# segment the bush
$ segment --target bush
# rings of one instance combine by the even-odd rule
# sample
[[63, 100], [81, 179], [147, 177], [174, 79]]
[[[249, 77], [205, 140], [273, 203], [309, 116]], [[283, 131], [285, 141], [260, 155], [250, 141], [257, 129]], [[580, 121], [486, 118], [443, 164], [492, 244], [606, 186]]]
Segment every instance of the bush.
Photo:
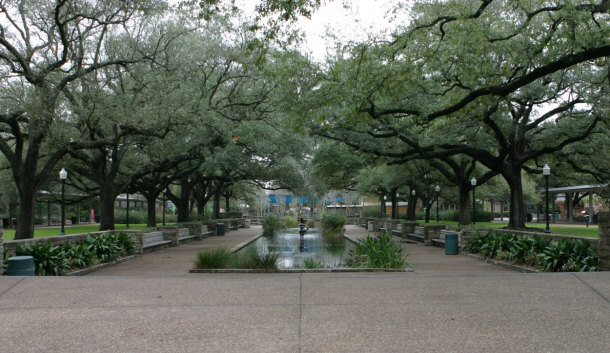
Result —
[[378, 208], [374, 209], [364, 209], [361, 213], [361, 218], [378, 218], [382, 219], [387, 217], [387, 215], [385, 212], [381, 212]]
[[92, 245], [84, 243], [78, 244], [76, 246], [70, 243], [68, 243], [63, 246], [63, 250], [66, 258], [71, 269], [72, 268], [84, 268], [89, 267], [95, 264], [98, 260], [93, 251]]
[[195, 267], [199, 269], [214, 269], [229, 268], [232, 262], [233, 254], [229, 249], [225, 248], [219, 248], [212, 250], [199, 252], [195, 261]]
[[320, 260], [313, 258], [307, 258], [305, 259], [304, 260], [304, 267], [307, 269], [317, 269], [322, 267], [321, 262]]
[[337, 214], [323, 214], [320, 224], [321, 228], [323, 234], [331, 235], [341, 232], [346, 222], [346, 220], [344, 216]]
[[[129, 224], [147, 224], [147, 211], [140, 211], [130, 210], [129, 215]], [[114, 220], [115, 224], [126, 224], [126, 210], [119, 211], [114, 211]]]
[[350, 250], [348, 264], [350, 267], [363, 268], [394, 268], [401, 269], [405, 267], [406, 263], [406, 255], [403, 255], [403, 251], [400, 246], [393, 242], [392, 236], [386, 233], [381, 233], [378, 238], [368, 237], [359, 241], [354, 249]]
[[266, 236], [273, 236], [274, 233], [278, 230], [282, 229], [283, 225], [281, 221], [278, 217], [272, 214], [266, 215], [263, 221], [263, 235]]
[[285, 216], [282, 221], [282, 228], [295, 228], [299, 226], [299, 222], [296, 217], [292, 216]]
[[94, 235], [89, 234], [86, 239], [84, 243], [91, 246], [91, 248], [96, 257], [103, 262], [111, 261], [117, 258], [121, 255], [122, 249], [118, 242], [118, 236], [113, 234], [109, 234], [93, 236]]
[[32, 256], [34, 261], [36, 275], [42, 276], [51, 275], [59, 276], [64, 274], [69, 268], [68, 262], [65, 257], [62, 247], [53, 246], [49, 243], [43, 244], [38, 244], [26, 243], [16, 248], [16, 256]]
[[557, 242], [552, 242], [543, 236], [537, 235], [520, 237], [501, 233], [491, 233], [486, 236], [475, 234], [470, 240], [467, 245], [468, 250], [475, 253], [479, 253], [487, 257], [502, 260], [509, 260], [518, 263], [538, 267], [545, 271], [596, 271], [598, 266], [598, 255], [595, 249], [590, 249], [588, 243], [580, 239], [574, 241], [566, 237]]
[[130, 255], [134, 254], [135, 250], [135, 246], [131, 237], [129, 234], [121, 232], [116, 237], [117, 242], [118, 246], [122, 249], [121, 254], [121, 255], [125, 256], [126, 255]]

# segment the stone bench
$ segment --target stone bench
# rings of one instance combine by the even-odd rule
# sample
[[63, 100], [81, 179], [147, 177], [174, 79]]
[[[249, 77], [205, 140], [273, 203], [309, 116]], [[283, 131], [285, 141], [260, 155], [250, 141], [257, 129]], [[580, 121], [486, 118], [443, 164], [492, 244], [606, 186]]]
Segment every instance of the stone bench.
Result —
[[393, 229], [392, 232], [393, 235], [397, 236], [402, 237], [403, 233], [402, 230], [398, 229]]
[[163, 232], [152, 232], [148, 233], [144, 233], [142, 236], [142, 247], [144, 252], [150, 252], [167, 247], [171, 246], [171, 240], [166, 240], [164, 237]]
[[411, 238], [413, 240], [420, 242], [424, 242], [424, 227], [419, 226], [415, 226], [414, 229], [413, 233], [411, 233], [407, 234], [407, 238]]
[[190, 232], [189, 228], [180, 228], [178, 232], [178, 241], [179, 243], [183, 243], [195, 240], [197, 239], [197, 236], [195, 235], [191, 235]]

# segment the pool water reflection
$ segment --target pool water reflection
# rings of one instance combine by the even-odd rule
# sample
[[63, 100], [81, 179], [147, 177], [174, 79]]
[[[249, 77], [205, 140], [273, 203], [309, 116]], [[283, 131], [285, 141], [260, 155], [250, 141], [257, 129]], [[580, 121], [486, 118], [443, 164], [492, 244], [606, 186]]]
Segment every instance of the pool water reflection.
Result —
[[305, 259], [312, 259], [320, 263], [320, 268], [347, 268], [346, 262], [349, 255], [349, 250], [355, 247], [351, 242], [342, 236], [323, 236], [317, 228], [309, 229], [303, 238], [303, 250], [300, 249], [300, 236], [298, 232], [298, 228], [293, 228], [277, 233], [272, 237], [261, 237], [251, 244], [238, 252], [244, 253], [253, 249], [260, 253], [277, 252], [279, 256], [277, 263], [278, 267], [282, 269], [305, 269]]

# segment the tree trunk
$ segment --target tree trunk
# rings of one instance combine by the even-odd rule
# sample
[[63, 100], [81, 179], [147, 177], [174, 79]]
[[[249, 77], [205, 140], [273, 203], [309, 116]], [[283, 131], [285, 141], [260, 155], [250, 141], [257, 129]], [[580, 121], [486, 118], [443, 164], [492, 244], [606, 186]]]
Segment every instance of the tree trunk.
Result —
[[147, 197], [147, 227], [156, 227], [156, 197]]
[[505, 177], [506, 180], [510, 188], [509, 222], [508, 227], [516, 229], [525, 228], [526, 216], [526, 211], [524, 206], [523, 187], [520, 172], [520, 168], [516, 176]]
[[384, 196], [386, 195], [381, 195], [379, 196], [380, 208], [380, 214], [383, 218], [386, 214], [386, 206]]
[[459, 225], [466, 225], [472, 223], [472, 215], [471, 206], [470, 191], [467, 185], [458, 184], [458, 195], [459, 217]]
[[[27, 239], [32, 239], [34, 231], [35, 203], [35, 192], [31, 192], [29, 189], [24, 192], [19, 192], [20, 201], [18, 214], [16, 231], [14, 240]], [[9, 218], [9, 222], [13, 221]]]
[[416, 221], [416, 212], [417, 196], [410, 195], [408, 201], [407, 219], [412, 221]]
[[391, 200], [392, 204], [391, 208], [392, 210], [391, 218], [393, 219], [397, 219], [398, 217], [398, 210], [397, 203], [396, 190], [392, 190]]
[[114, 230], [114, 203], [117, 195], [114, 193], [105, 194], [101, 193], [100, 196], [100, 231], [109, 230]]

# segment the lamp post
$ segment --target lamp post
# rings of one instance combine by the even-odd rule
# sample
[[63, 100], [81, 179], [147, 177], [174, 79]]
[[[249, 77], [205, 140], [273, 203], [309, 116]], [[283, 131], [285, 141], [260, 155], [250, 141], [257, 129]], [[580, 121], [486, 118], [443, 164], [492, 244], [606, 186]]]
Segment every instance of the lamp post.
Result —
[[129, 187], [128, 185], [126, 195], [126, 203], [127, 201], [126, 210], [126, 229], [129, 229], [129, 190], [130, 192]]
[[474, 226], [475, 222], [475, 218], [476, 214], [475, 207], [475, 190], [477, 182], [476, 178], [474, 176], [471, 180], [472, 191], [473, 197], [472, 218], [472, 223]]
[[543, 168], [543, 174], [545, 178], [546, 184], [546, 188], [545, 186], [546, 192], [546, 212], [545, 216], [546, 222], [546, 227], [545, 231], [546, 233], [550, 233], [549, 220], [549, 186], [548, 182], [550, 173], [550, 167], [546, 163]]
[[60, 235], [65, 235], [65, 181], [67, 178], [67, 172], [63, 167], [59, 173], [59, 176], [62, 184], [61, 195], [61, 228]]
[[435, 188], [436, 196], [436, 222], [439, 223], [439, 202], [440, 186], [438, 185], [437, 184]]

